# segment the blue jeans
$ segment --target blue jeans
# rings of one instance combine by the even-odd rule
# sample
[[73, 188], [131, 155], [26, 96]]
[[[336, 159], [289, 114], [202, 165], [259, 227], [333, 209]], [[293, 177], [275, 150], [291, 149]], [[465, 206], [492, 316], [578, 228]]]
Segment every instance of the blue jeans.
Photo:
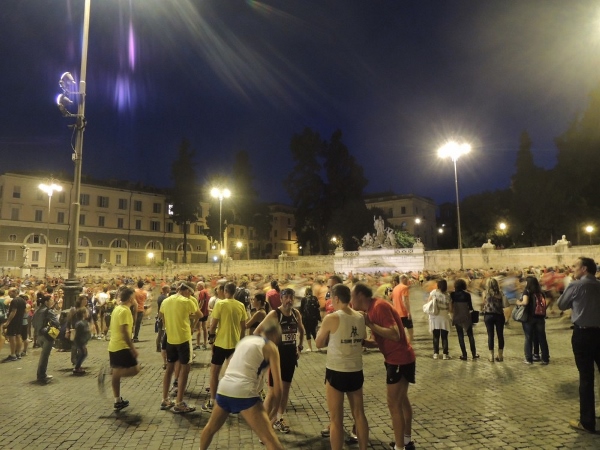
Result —
[[532, 317], [529, 321], [522, 324], [525, 336], [524, 347], [524, 351], [525, 359], [529, 362], [533, 362], [533, 353], [532, 355], [534, 333], [539, 342], [541, 353], [541, 359], [545, 362], [549, 362], [549, 350], [545, 330], [545, 318]]
[[38, 365], [37, 374], [37, 381], [44, 381], [47, 375], [47, 369], [49, 357], [53, 346], [54, 341], [45, 336], [38, 335], [38, 343], [42, 349]]

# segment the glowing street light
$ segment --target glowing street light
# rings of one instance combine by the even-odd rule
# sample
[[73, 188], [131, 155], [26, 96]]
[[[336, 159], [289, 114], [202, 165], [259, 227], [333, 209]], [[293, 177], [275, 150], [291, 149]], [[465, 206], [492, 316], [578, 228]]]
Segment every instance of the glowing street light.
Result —
[[59, 185], [50, 180], [49, 184], [42, 183], [37, 187], [48, 195], [48, 203], [47, 224], [46, 247], [46, 254], [45, 263], [46, 271], [48, 270], [49, 252], [49, 243], [50, 221], [51, 203], [53, 192], [61, 192], [63, 188]]
[[438, 156], [441, 158], [451, 157], [454, 165], [455, 183], [457, 214], [458, 236], [458, 240], [460, 263], [461, 271], [463, 268], [462, 239], [461, 228], [458, 185], [457, 170], [457, 161], [459, 157], [470, 152], [471, 148], [470, 144], [464, 143], [459, 144], [455, 141], [449, 141], [440, 148], [438, 150]]
[[590, 225], [589, 225], [585, 227], [585, 231], [589, 234], [589, 237], [590, 245], [592, 245], [592, 234], [594, 230], [594, 227]]
[[149, 252], [148, 254], [147, 252], [147, 256], [150, 261], [151, 266], [152, 265], [154, 261], [154, 256], [155, 256], [153, 252]]
[[501, 231], [505, 231], [507, 228], [507, 227], [506, 223], [502, 222], [498, 224], [498, 226]]
[[[228, 198], [231, 196], [231, 192], [228, 188], [221, 189], [216, 187], [211, 189], [211, 197], [219, 199], [219, 247], [221, 250], [221, 255], [224, 255], [223, 245], [222, 222], [222, 203], [224, 198]], [[221, 267], [222, 257], [219, 262], [219, 274], [221, 274]]]

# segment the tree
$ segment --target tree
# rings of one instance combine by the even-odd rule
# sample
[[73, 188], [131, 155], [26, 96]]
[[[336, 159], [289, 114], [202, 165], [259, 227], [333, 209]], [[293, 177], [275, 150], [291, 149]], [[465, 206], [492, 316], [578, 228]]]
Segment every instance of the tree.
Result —
[[325, 184], [320, 174], [321, 168], [318, 158], [323, 154], [325, 145], [319, 134], [309, 128], [305, 128], [301, 134], [294, 134], [291, 140], [290, 148], [295, 165], [292, 171], [284, 180], [283, 184], [290, 197], [295, 208], [296, 235], [299, 245], [310, 249], [310, 253], [325, 253], [327, 248], [327, 227], [328, 217], [327, 210], [324, 204], [325, 196]]
[[235, 222], [250, 227], [254, 219], [254, 213], [258, 206], [258, 194], [254, 186], [254, 179], [250, 157], [247, 151], [241, 150], [235, 154], [231, 178], [229, 184], [234, 195], [229, 200], [235, 213]]
[[172, 209], [173, 213], [172, 218], [174, 222], [182, 227], [184, 236], [183, 245], [183, 263], [187, 263], [187, 237], [189, 224], [196, 222], [200, 211], [200, 197], [198, 189], [195, 183], [196, 179], [195, 163], [193, 159], [195, 151], [190, 148], [190, 143], [184, 139], [179, 147], [177, 159], [173, 162], [170, 175], [174, 185], [169, 194], [169, 201], [173, 205]]

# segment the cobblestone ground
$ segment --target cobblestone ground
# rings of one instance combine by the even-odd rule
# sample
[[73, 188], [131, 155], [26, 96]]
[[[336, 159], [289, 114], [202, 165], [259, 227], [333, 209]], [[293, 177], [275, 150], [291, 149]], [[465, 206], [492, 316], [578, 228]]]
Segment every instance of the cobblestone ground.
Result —
[[[419, 312], [415, 321], [415, 349], [417, 353], [417, 383], [409, 388], [409, 395], [414, 408], [413, 439], [419, 449], [600, 449], [600, 436], [570, 430], [567, 421], [578, 416], [578, 394], [577, 373], [570, 347], [571, 325], [562, 319], [552, 318], [547, 321], [551, 360], [548, 366], [523, 364], [523, 334], [520, 325], [507, 328], [504, 363], [487, 362], [487, 340], [483, 324], [476, 325], [475, 334], [481, 360], [460, 361], [456, 333], [450, 333], [450, 352], [454, 359], [447, 361], [432, 359], [432, 347], [425, 316]], [[198, 449], [200, 432], [209, 416], [199, 410], [207, 395], [209, 351], [197, 351], [185, 400], [199, 409], [185, 416], [158, 409], [161, 399], [162, 362], [159, 354], [155, 352], [153, 320], [147, 320], [142, 328], [140, 348], [142, 369], [138, 376], [122, 381], [122, 395], [131, 402], [130, 407], [119, 413], [113, 412], [109, 384], [106, 396], [98, 393], [96, 375], [99, 369], [108, 359], [106, 341], [92, 341], [89, 345], [89, 357], [85, 364], [89, 374], [82, 377], [72, 376], [69, 353], [52, 352], [48, 373], [55, 376], [49, 385], [39, 385], [34, 381], [40, 351], [36, 349], [19, 361], [0, 364], [0, 379], [3, 386], [0, 408], [0, 449]], [[329, 449], [329, 442], [319, 435], [328, 422], [323, 386], [325, 353], [302, 354], [292, 387], [287, 417], [292, 432], [279, 437], [287, 449]], [[365, 376], [365, 408], [370, 427], [370, 449], [386, 449], [393, 438], [385, 397], [385, 377], [382, 355], [375, 350], [364, 354]], [[211, 444], [214, 449], [264, 449], [240, 416], [231, 416]], [[412, 290], [413, 310], [420, 312], [422, 292]], [[345, 424], [348, 429], [352, 421], [347, 417]], [[6, 345], [0, 356], [6, 357]]]

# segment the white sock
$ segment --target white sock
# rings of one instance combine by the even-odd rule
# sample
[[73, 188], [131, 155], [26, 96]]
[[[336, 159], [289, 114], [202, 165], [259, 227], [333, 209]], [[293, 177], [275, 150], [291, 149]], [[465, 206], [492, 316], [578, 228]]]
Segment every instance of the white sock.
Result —
[[404, 435], [404, 444], [405, 446], [409, 444], [411, 441], [411, 435]]
[[121, 401], [121, 397], [116, 397], [115, 399], [115, 403], [117, 403]]

